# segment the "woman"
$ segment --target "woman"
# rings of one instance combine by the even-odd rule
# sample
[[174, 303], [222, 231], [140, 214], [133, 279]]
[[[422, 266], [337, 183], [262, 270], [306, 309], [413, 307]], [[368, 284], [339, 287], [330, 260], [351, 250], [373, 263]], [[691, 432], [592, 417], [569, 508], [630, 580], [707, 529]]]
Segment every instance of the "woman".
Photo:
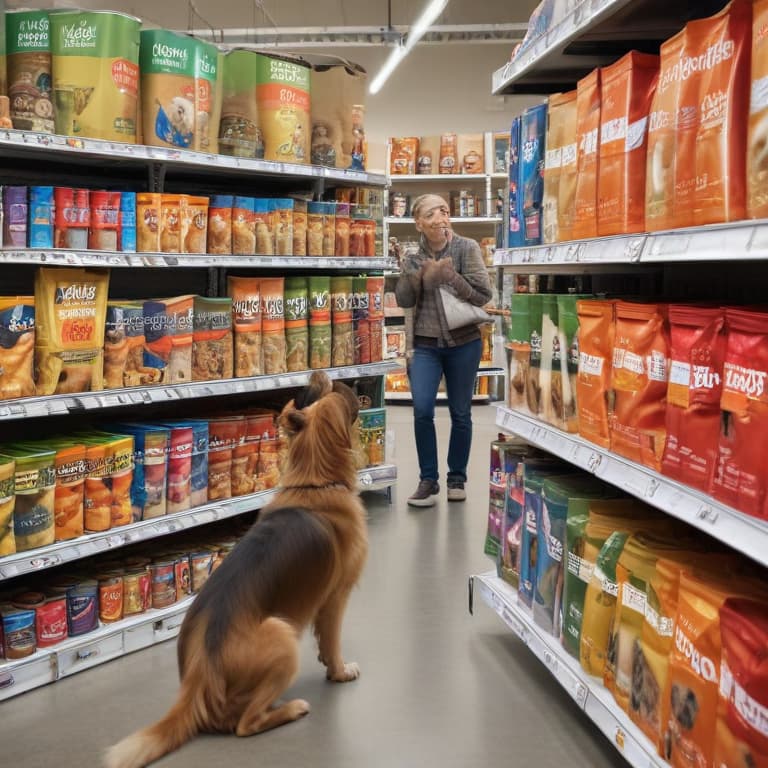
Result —
[[447, 202], [439, 195], [427, 194], [417, 198], [411, 206], [416, 228], [421, 234], [418, 253], [406, 255], [396, 289], [397, 303], [404, 308], [413, 308], [413, 349], [409, 351], [408, 373], [414, 410], [414, 428], [421, 479], [416, 490], [408, 499], [408, 505], [423, 507], [433, 506], [440, 491], [434, 411], [440, 380], [444, 375], [451, 422], [448, 454], [447, 497], [450, 502], [466, 500], [465, 484], [472, 434], [471, 403], [482, 350], [481, 333], [475, 324], [449, 330], [438, 290], [439, 286], [450, 286], [459, 298], [477, 306], [485, 305], [492, 297], [489, 277], [477, 242], [452, 233]]

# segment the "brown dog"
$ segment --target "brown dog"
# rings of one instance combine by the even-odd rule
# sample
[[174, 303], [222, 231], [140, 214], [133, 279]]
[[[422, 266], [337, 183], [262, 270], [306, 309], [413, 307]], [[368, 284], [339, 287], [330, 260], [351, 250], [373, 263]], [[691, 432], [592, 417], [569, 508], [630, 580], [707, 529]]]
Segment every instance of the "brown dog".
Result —
[[344, 664], [340, 646], [341, 623], [347, 600], [362, 571], [367, 552], [365, 513], [356, 490], [357, 476], [351, 444], [353, 423], [359, 410], [356, 397], [345, 384], [332, 384], [323, 372], [315, 372], [308, 386], [281, 412], [280, 423], [290, 442], [277, 496], [202, 589], [185, 617], [177, 645], [181, 687], [176, 703], [161, 721], [124, 739], [108, 751], [104, 764], [109, 768], [139, 768], [174, 750], [200, 732], [232, 732], [244, 737], [293, 721], [309, 712], [307, 701], [276, 702], [296, 677], [299, 661], [299, 635], [313, 621], [319, 648], [319, 660], [327, 666], [327, 679], [339, 682], [353, 681], [360, 675], [357, 664]]

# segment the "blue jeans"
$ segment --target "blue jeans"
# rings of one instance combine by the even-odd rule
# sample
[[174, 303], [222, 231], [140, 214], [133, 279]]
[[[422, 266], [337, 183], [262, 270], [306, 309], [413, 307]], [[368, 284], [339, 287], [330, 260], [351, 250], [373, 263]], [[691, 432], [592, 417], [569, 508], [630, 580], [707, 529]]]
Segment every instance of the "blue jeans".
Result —
[[441, 378], [444, 374], [451, 422], [448, 456], [448, 481], [455, 480], [465, 482], [472, 437], [471, 407], [476, 378], [482, 351], [482, 341], [478, 339], [457, 347], [415, 347], [408, 370], [414, 413], [414, 429], [421, 479], [439, 480], [436, 431], [434, 423], [435, 405]]

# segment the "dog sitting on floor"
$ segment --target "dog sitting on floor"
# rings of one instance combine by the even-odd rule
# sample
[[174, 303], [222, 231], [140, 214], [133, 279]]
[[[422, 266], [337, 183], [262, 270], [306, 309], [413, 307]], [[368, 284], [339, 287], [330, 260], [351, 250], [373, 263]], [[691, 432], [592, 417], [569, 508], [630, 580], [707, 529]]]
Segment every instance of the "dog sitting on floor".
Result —
[[340, 644], [342, 618], [351, 591], [359, 579], [367, 554], [365, 512], [356, 490], [357, 476], [352, 447], [353, 426], [359, 410], [357, 398], [345, 384], [331, 383], [325, 373], [314, 372], [307, 387], [282, 410], [279, 423], [289, 441], [281, 482], [273, 502], [263, 509], [256, 523], [204, 585], [184, 619], [177, 645], [181, 687], [176, 703], [161, 721], [131, 735], [108, 750], [105, 761], [106, 768], [139, 768], [178, 748], [199, 732], [220, 732], [248, 736], [296, 720], [309, 712], [309, 703], [298, 699], [282, 703], [277, 701], [298, 674], [299, 638], [304, 627], [313, 622], [319, 649], [319, 660], [327, 667], [327, 679], [344, 683], [360, 676], [357, 664], [343, 662]]

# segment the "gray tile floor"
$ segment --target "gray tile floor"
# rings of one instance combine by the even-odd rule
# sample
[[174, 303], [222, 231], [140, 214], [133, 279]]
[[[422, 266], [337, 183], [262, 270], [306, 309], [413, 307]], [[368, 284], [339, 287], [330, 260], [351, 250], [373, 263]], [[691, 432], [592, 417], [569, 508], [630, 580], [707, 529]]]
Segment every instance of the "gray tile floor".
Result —
[[[390, 506], [384, 494], [369, 494], [370, 560], [348, 611], [344, 641], [347, 658], [361, 663], [362, 677], [347, 685], [326, 684], [309, 638], [305, 638], [302, 668], [291, 694], [309, 700], [313, 711], [300, 722], [245, 740], [230, 736], [201, 736], [156, 765], [203, 768], [211, 765], [334, 768], [483, 768], [487, 766], [599, 768], [625, 765], [613, 748], [586, 719], [544, 669], [486, 607], [479, 605], [473, 618], [467, 612], [467, 575], [490, 569], [490, 561], [482, 554], [487, 498], [489, 443], [495, 436], [493, 407], [475, 406], [475, 436], [466, 503], [448, 505], [444, 497], [435, 508], [415, 511], [405, 501], [419, 479], [408, 405], [390, 406], [387, 420], [394, 431], [399, 480]], [[175, 643], [169, 642], [0, 704], [0, 765], [33, 768], [94, 766], [102, 749], [130, 732], [161, 717], [173, 700], [177, 690]], [[441, 445], [446, 446], [449, 426], [447, 408], [439, 408], [438, 429]]]

